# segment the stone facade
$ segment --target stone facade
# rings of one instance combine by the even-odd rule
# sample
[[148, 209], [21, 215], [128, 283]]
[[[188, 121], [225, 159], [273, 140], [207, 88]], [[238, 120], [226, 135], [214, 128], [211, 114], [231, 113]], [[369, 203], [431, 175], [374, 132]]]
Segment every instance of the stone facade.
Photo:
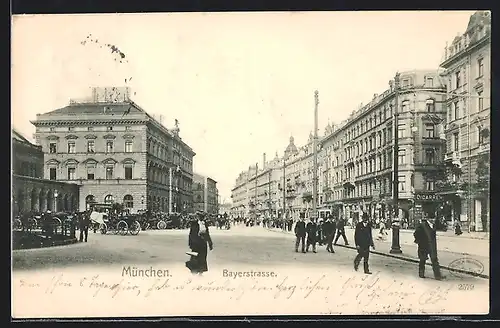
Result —
[[390, 215], [388, 204], [392, 202], [393, 160], [395, 129], [397, 129], [398, 144], [399, 194], [399, 205], [405, 210], [405, 216], [411, 224], [417, 222], [424, 212], [434, 213], [441, 201], [435, 197], [435, 182], [429, 173], [435, 171], [444, 154], [444, 143], [442, 139], [442, 125], [446, 112], [443, 103], [445, 96], [445, 86], [437, 70], [423, 70], [400, 73], [401, 86], [397, 105], [398, 111], [397, 125], [394, 119], [395, 96], [393, 81], [390, 81], [390, 88], [381, 94], [375, 94], [371, 102], [351, 114], [349, 118], [337, 126], [327, 126], [322, 143], [325, 159], [323, 174], [324, 188], [326, 202], [332, 209], [335, 216], [343, 214], [347, 218], [356, 218], [361, 208], [371, 213], [373, 217], [386, 217]]
[[[479, 180], [489, 180], [491, 103], [491, 16], [489, 11], [479, 11], [472, 15], [465, 32], [454, 39], [452, 43], [445, 48], [445, 60], [440, 64], [445, 70], [443, 76], [447, 83], [447, 93], [446, 102], [447, 110], [445, 134], [447, 143], [446, 162], [456, 168], [454, 176], [447, 176], [442, 184], [440, 192], [446, 201], [444, 208], [445, 216], [452, 222], [459, 220], [464, 228], [477, 231], [489, 230], [489, 183], [483, 183]], [[484, 166], [484, 177], [478, 176], [478, 166]]]
[[77, 102], [71, 101], [68, 106], [43, 114], [37, 114], [37, 119], [31, 123], [36, 127], [36, 138], [43, 151], [45, 164], [44, 177], [51, 180], [77, 183], [81, 185], [80, 200], [80, 210], [87, 209], [90, 202], [105, 203], [117, 202], [134, 211], [148, 209], [165, 212], [180, 211], [192, 211], [192, 193], [191, 188], [194, 151], [180, 138], [177, 120], [174, 128], [169, 130], [135, 103], [126, 97], [117, 102], [106, 98], [102, 102], [94, 96], [103, 93], [93, 90], [94, 98]]
[[77, 211], [79, 202], [79, 186], [74, 184], [48, 180], [42, 178], [44, 167], [44, 156], [41, 147], [33, 144], [17, 132], [13, 130], [12, 146], [13, 144], [13, 163], [12, 200], [13, 212], [14, 216], [22, 213], [31, 212], [42, 212], [47, 210], [58, 211]]
[[193, 183], [193, 203], [195, 210], [199, 211], [203, 211], [207, 213], [213, 214], [217, 214], [219, 210], [218, 194], [217, 183], [216, 181], [209, 177], [198, 174], [195, 173]]

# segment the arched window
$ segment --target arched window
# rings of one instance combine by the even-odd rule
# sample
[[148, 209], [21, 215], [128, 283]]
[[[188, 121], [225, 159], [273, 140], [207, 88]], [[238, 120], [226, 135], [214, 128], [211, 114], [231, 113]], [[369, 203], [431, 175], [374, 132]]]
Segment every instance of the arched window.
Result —
[[112, 195], [107, 195], [106, 197], [105, 195], [104, 202], [106, 204], [110, 204], [114, 203], [114, 200]]
[[90, 195], [86, 196], [85, 200], [86, 206], [86, 210], [89, 210], [90, 209], [90, 205], [94, 203], [95, 203], [95, 197], [93, 195]]
[[125, 208], [133, 208], [133, 197], [130, 195], [125, 195], [123, 199], [123, 203]]

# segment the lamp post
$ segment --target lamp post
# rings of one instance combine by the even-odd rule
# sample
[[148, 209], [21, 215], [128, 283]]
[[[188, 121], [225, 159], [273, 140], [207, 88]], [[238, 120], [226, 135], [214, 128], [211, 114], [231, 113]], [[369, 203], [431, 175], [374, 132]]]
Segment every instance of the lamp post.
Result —
[[394, 92], [395, 90], [394, 99], [394, 138], [393, 161], [393, 173], [394, 171], [393, 180], [393, 198], [394, 214], [392, 222], [392, 243], [390, 251], [391, 254], [401, 254], [402, 252], [400, 245], [400, 240], [399, 236], [400, 232], [399, 209], [399, 166], [398, 155], [399, 151], [398, 132], [398, 116], [399, 118], [398, 107], [399, 90], [400, 82], [400, 74], [399, 72], [395, 74], [394, 83]]
[[57, 213], [57, 202], [58, 204], [57, 198], [59, 195], [57, 190], [55, 191], [54, 192], [54, 213]]

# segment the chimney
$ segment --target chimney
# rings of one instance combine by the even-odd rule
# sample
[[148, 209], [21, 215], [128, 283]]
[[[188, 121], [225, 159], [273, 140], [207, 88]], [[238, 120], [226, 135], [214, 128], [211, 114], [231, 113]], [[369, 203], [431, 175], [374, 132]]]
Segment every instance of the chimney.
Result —
[[262, 169], [265, 169], [266, 167], [266, 153], [263, 153], [263, 164]]

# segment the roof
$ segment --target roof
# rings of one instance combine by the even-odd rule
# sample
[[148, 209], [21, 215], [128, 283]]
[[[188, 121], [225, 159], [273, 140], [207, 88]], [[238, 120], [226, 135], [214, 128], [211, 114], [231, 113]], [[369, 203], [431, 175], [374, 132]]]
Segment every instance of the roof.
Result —
[[15, 129], [13, 127], [12, 129], [12, 138], [13, 138], [19, 141], [32, 144], [31, 142]]
[[486, 25], [491, 24], [491, 16], [489, 12], [490, 11], [477, 11], [470, 17], [468, 25], [466, 31], [468, 31], [472, 29], [481, 24], [482, 24]]
[[130, 102], [124, 102], [122, 103], [74, 103], [64, 107], [39, 115], [39, 117], [65, 115], [92, 114], [115, 114], [122, 115], [131, 108], [129, 113], [143, 113], [143, 111], [134, 104]]

